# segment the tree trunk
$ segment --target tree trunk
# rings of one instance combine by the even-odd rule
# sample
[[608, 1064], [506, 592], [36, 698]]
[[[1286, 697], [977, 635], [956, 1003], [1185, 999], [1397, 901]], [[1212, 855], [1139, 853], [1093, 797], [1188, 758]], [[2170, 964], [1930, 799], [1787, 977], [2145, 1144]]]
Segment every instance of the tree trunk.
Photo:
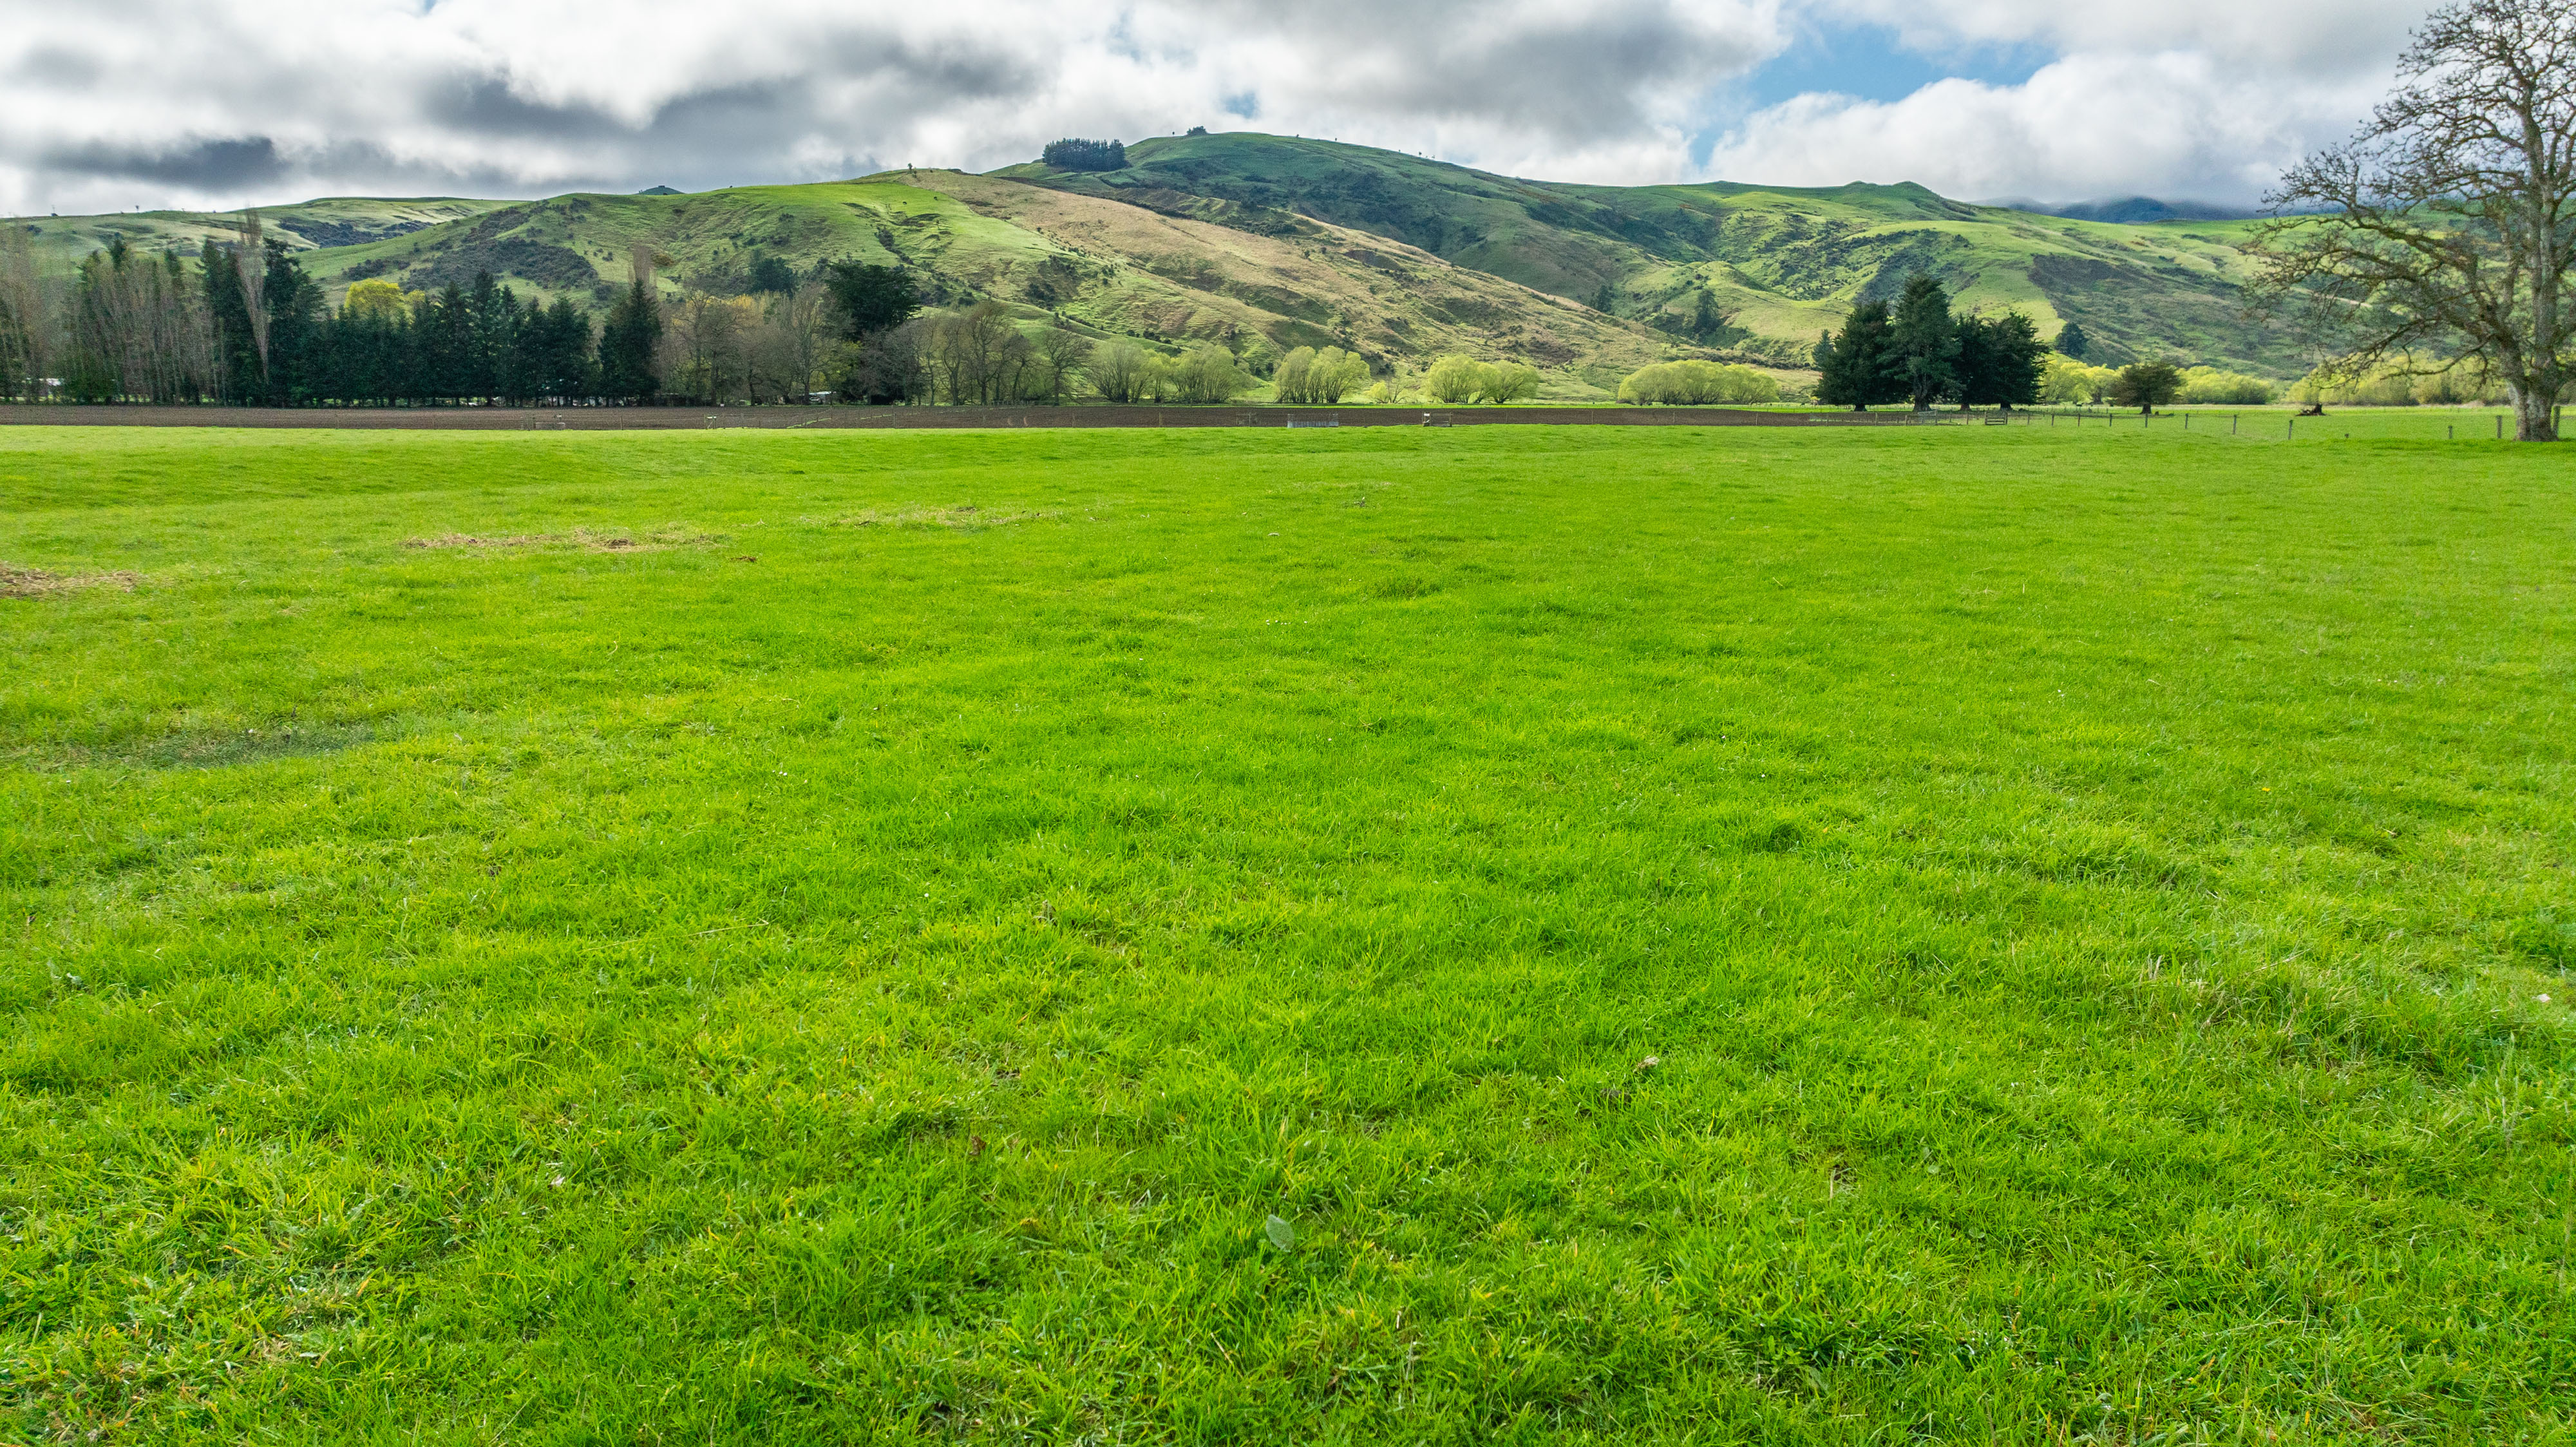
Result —
[[2555, 415], [2555, 392], [2529, 387], [2510, 388], [2517, 440], [2524, 442], [2553, 442], [2558, 440]]

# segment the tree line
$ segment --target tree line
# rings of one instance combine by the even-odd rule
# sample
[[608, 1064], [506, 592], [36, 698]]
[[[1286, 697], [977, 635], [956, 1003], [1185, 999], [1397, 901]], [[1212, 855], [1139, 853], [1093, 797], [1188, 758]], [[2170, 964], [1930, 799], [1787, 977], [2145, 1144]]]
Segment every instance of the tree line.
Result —
[[652, 252], [638, 248], [629, 285], [599, 316], [570, 299], [528, 300], [490, 275], [415, 293], [383, 278], [356, 281], [335, 309], [293, 251], [263, 233], [251, 215], [230, 242], [208, 237], [194, 253], [148, 253], [117, 238], [81, 262], [66, 286], [46, 287], [37, 275], [25, 227], [0, 228], [0, 398], [56, 397], [77, 402], [225, 403], [263, 406], [642, 403], [656, 401], [804, 401], [823, 377], [861, 386], [861, 400], [915, 400], [924, 388], [871, 376], [869, 342], [907, 323], [921, 306], [913, 285], [898, 269], [831, 262], [800, 278], [780, 264], [754, 277], [766, 290], [747, 297], [663, 296], [654, 283]]
[[640, 280], [596, 329], [588, 312], [570, 301], [528, 303], [487, 275], [431, 293], [406, 293], [386, 280], [360, 281], [335, 310], [292, 252], [246, 218], [234, 244], [205, 239], [192, 259], [175, 250], [150, 255], [118, 238], [82, 261], [63, 295], [49, 299], [35, 278], [21, 227], [15, 244], [0, 244], [0, 396], [56, 395], [74, 401], [214, 402], [273, 406], [647, 398], [660, 388], [661, 311]]
[[[80, 402], [224, 403], [286, 407], [779, 402], [831, 396], [852, 403], [950, 405], [1061, 404], [1090, 397], [1115, 403], [1218, 404], [1261, 389], [1262, 378], [1229, 348], [1203, 341], [1174, 354], [1124, 337], [1102, 340], [1062, 326], [1030, 324], [997, 300], [927, 311], [925, 287], [901, 267], [831, 261], [803, 274], [767, 256], [753, 267], [751, 295], [665, 294], [654, 281], [655, 253], [637, 247], [627, 286], [600, 315], [569, 299], [528, 298], [490, 274], [423, 292], [377, 277], [354, 282], [335, 308], [293, 250], [261, 234], [255, 216], [245, 216], [234, 239], [209, 238], [191, 255], [145, 252], [117, 239], [87, 259], [48, 305], [21, 227], [0, 236], [0, 396], [53, 396]], [[1330, 406], [1363, 391], [1371, 402], [1508, 403], [1536, 396], [1541, 374], [1528, 364], [1443, 355], [1416, 377], [1376, 379], [1369, 359], [1335, 346], [1295, 347], [1266, 369], [1276, 401]]]
[[1821, 375], [1816, 394], [1819, 402], [1861, 409], [1908, 401], [1919, 411], [1950, 401], [1961, 407], [2030, 405], [2040, 400], [2043, 363], [2050, 350], [2028, 317], [2016, 311], [1995, 317], [1952, 311], [1949, 297], [1937, 279], [1919, 273], [1910, 278], [1893, 308], [1884, 300], [1860, 302], [1848, 314], [1842, 328], [1821, 338], [1813, 358]]

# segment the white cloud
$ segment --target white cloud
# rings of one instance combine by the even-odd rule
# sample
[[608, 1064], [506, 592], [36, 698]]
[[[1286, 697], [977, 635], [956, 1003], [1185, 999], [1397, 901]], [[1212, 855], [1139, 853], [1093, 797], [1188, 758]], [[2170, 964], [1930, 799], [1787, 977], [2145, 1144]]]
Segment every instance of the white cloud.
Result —
[[1066, 134], [1141, 136], [1202, 124], [1332, 135], [1494, 165], [1626, 180], [1665, 179], [1688, 167], [1699, 99], [1778, 50], [1777, 0], [1629, 0], [1584, 11], [1540, 0], [1438, 0], [1398, 8], [1338, 0], [1288, 6], [1244, 0], [1137, 0], [1123, 6], [991, 0], [900, 6], [785, 0], [750, 8], [644, 0], [615, 5], [554, 0], [440, 0], [425, 7], [388, 0], [132, 0], [114, 7], [0, 3], [0, 210], [273, 199], [297, 188], [538, 192], [581, 186], [695, 185], [840, 176], [910, 162], [983, 168], [1031, 158], [1045, 141]]
[[2290, 161], [2349, 131], [2381, 93], [2422, 5], [2391, 0], [2172, 0], [2159, 6], [2075, 7], [2032, 0], [1956, 0], [1944, 5], [1899, 4], [1892, 0], [1831, 0], [1830, 11], [1849, 21], [1887, 25], [1911, 47], [1935, 58], [1995, 46], [2036, 47], [2057, 56], [2017, 86], [1945, 80], [1893, 101], [1811, 93], [1755, 113], [1718, 140], [1710, 169], [1734, 179], [1810, 185], [1914, 180], [1954, 197], [2066, 200], [2139, 194], [2240, 202], [2254, 200]]
[[[1421, 0], [952, 0], [936, 5], [780, 0], [744, 7], [645, 0], [130, 0], [112, 5], [0, 0], [0, 212], [273, 201], [334, 192], [509, 194], [832, 178], [913, 162], [981, 169], [1026, 159], [1061, 134], [1138, 138], [1199, 124], [1337, 137], [1528, 175], [1623, 184], [1718, 175], [1793, 183], [1915, 179], [1954, 195], [2251, 194], [2287, 158], [2346, 129], [2375, 94], [2416, 7], [2366, 0], [2188, 1], [2093, 11], [2030, 0], [1835, 0], [1788, 15], [1779, 0]], [[1817, 22], [1888, 26], [1929, 56], [2007, 44], [2058, 57], [2018, 87], [1945, 82], [1897, 100], [1804, 96], [1716, 132], [1735, 85]]]

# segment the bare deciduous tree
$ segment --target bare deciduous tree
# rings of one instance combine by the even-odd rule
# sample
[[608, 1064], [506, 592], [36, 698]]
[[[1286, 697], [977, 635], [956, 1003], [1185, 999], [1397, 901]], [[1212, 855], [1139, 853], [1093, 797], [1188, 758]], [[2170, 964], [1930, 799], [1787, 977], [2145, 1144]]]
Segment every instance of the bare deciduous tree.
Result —
[[1036, 341], [1033, 368], [1035, 375], [1034, 391], [1043, 395], [1053, 404], [1061, 406], [1075, 379], [1084, 371], [1094, 351], [1094, 344], [1089, 338], [1068, 330], [1050, 328], [1040, 333]]
[[710, 402], [757, 401], [755, 371], [762, 319], [760, 304], [747, 297], [720, 298], [693, 292], [666, 310], [666, 328], [661, 339], [660, 372], [669, 391]]
[[2291, 314], [2309, 336], [2330, 345], [2340, 372], [2472, 366], [2506, 385], [2523, 441], [2555, 440], [2553, 407], [2576, 372], [2576, 336], [2570, 329], [2570, 264], [2576, 260], [2576, 8], [2564, 0], [2461, 0], [2432, 14], [2399, 64], [2399, 88], [2350, 142], [2308, 158], [2289, 173], [2269, 200], [2277, 210], [2314, 209], [2324, 214], [2287, 216], [2266, 226], [2250, 248], [2263, 266], [2254, 290], [2259, 304]]
[[112, 236], [109, 246], [82, 261], [69, 304], [67, 389], [84, 400], [111, 401], [135, 396], [162, 403], [192, 400], [218, 385], [212, 324], [201, 294], [176, 255], [165, 252], [157, 259]]
[[923, 334], [923, 355], [943, 399], [953, 405], [985, 405], [1022, 400], [1036, 352], [1004, 307], [987, 300], [965, 310], [929, 318]]
[[774, 297], [768, 308], [765, 325], [767, 336], [766, 371], [782, 400], [802, 402], [811, 392], [832, 343], [832, 301], [827, 288], [820, 281], [807, 281], [788, 293]]
[[23, 223], [0, 224], [0, 400], [40, 396], [44, 388], [49, 336], [49, 321], [34, 259], [32, 234]]

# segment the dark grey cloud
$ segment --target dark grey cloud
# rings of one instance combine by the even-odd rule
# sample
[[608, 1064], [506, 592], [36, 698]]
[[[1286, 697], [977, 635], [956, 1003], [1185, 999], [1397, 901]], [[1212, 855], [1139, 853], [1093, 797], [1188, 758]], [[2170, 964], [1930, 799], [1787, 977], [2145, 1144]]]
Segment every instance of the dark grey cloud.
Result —
[[492, 138], [535, 136], [564, 140], [594, 141], [619, 137], [632, 129], [601, 107], [587, 102], [551, 103], [525, 96], [514, 90], [505, 75], [459, 71], [449, 83], [426, 87], [419, 96], [417, 113], [422, 120], [462, 136]]
[[224, 191], [269, 185], [292, 174], [273, 140], [265, 135], [235, 138], [190, 140], [153, 148], [96, 143], [58, 147], [39, 154], [39, 165], [53, 172], [150, 181], [201, 191]]
[[47, 85], [87, 86], [98, 84], [105, 76], [105, 68], [98, 58], [71, 48], [48, 45], [39, 45], [32, 48], [6, 72], [15, 81]]

